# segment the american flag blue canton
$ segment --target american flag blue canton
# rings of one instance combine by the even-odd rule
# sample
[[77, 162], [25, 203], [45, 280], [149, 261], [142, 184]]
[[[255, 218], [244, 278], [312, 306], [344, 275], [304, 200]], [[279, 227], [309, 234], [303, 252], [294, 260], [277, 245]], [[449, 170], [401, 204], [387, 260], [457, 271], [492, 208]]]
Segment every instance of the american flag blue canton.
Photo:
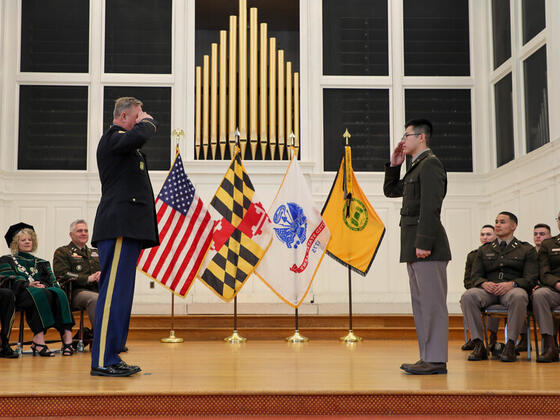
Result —
[[178, 154], [174, 164], [158, 196], [158, 198], [184, 215], [186, 215], [193, 201], [195, 193], [195, 189], [185, 172], [180, 154]]

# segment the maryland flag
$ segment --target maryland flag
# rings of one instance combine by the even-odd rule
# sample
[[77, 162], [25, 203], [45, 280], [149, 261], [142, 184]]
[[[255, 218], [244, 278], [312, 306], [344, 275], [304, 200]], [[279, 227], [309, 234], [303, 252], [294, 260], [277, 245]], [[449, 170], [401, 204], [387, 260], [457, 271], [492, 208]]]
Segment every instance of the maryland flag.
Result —
[[210, 211], [216, 213], [211, 245], [201, 269], [200, 279], [223, 300], [229, 301], [235, 297], [257, 265], [267, 250], [271, 240], [271, 225], [270, 220], [262, 204], [257, 197], [252, 184], [241, 161], [240, 149], [236, 147], [234, 156], [223, 180], [217, 190], [211, 202]]
[[323, 209], [321, 213], [332, 235], [327, 249], [327, 253], [344, 265], [365, 276], [369, 270], [385, 232], [385, 226], [369, 202], [361, 189], [353, 172], [351, 160], [351, 146], [345, 146], [345, 153], [333, 185]]

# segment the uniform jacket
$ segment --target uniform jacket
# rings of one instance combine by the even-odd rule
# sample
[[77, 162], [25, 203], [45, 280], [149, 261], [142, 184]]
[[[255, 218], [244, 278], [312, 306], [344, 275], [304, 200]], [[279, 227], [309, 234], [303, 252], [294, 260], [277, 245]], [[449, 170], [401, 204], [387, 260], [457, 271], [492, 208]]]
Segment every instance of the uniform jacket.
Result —
[[148, 172], [146, 157], [140, 150], [146, 141], [156, 133], [156, 122], [151, 119], [144, 119], [127, 132], [116, 124], [109, 128], [102, 136], [97, 149], [97, 160], [102, 190], [102, 196], [98, 207], [93, 232], [92, 243], [94, 247], [99, 241], [121, 237], [139, 240], [142, 249], [159, 245], [159, 240], [153, 192]]
[[482, 283], [489, 281], [497, 283], [513, 281], [518, 286], [523, 288], [529, 293], [536, 284], [538, 277], [538, 267], [537, 256], [535, 248], [529, 243], [520, 241], [514, 237], [503, 252], [500, 248], [498, 239], [483, 245], [479, 248], [473, 264], [471, 279], [474, 287], [481, 287]]
[[555, 291], [555, 284], [560, 281], [560, 235], [544, 240], [541, 244], [538, 254], [538, 258], [540, 274], [539, 279], [541, 284], [553, 288]]
[[88, 282], [88, 277], [92, 274], [100, 270], [100, 266], [97, 249], [85, 246], [83, 250], [79, 248], [71, 241], [69, 244], [58, 248], [54, 253], [53, 262], [53, 269], [54, 273], [57, 278], [62, 277], [68, 273], [78, 274], [78, 277], [73, 282], [73, 291], [75, 292], [80, 289], [84, 289], [98, 292], [98, 282]]
[[[403, 197], [400, 222], [401, 232], [401, 245], [400, 262], [433, 261], [450, 261], [451, 255], [447, 236], [440, 219], [442, 202], [446, 194], [447, 184], [446, 172], [440, 160], [428, 149], [413, 162], [403, 178], [399, 180], [400, 174], [400, 166], [391, 167], [388, 162], [385, 171], [384, 192], [387, 197]], [[431, 251], [431, 255], [424, 259], [417, 259], [416, 254], [416, 248]]]
[[464, 285], [465, 289], [469, 289], [473, 287], [471, 276], [472, 272], [472, 268], [475, 258], [476, 258], [477, 250], [472, 250], [467, 256], [465, 266], [464, 281]]

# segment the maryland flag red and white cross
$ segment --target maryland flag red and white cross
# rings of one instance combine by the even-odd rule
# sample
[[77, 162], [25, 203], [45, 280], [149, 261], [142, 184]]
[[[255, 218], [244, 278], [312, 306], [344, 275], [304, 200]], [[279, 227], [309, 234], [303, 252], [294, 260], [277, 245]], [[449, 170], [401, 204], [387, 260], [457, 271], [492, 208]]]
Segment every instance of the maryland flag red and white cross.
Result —
[[270, 244], [272, 231], [270, 220], [262, 204], [257, 197], [255, 190], [241, 160], [240, 150], [236, 147], [234, 156], [226, 173], [211, 202], [210, 211], [218, 213], [214, 219], [214, 228], [211, 245], [200, 272], [199, 278], [223, 300], [229, 301], [235, 297], [264, 255]]

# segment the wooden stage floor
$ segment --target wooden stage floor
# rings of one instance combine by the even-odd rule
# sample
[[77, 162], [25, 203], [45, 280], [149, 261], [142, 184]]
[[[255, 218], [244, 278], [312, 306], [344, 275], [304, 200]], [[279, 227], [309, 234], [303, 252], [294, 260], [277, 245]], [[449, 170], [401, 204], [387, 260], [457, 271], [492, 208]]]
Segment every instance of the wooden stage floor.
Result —
[[300, 344], [291, 344], [281, 341], [249, 341], [243, 344], [234, 345], [219, 341], [196, 341], [179, 344], [162, 344], [157, 341], [133, 340], [128, 343], [130, 351], [122, 357], [129, 363], [141, 365], [143, 372], [128, 378], [103, 378], [89, 376], [90, 351], [69, 357], [58, 355], [50, 359], [26, 355], [16, 360], [0, 359], [0, 377], [3, 382], [0, 393], [0, 416], [41, 415], [45, 416], [78, 415], [87, 416], [152, 415], [156, 416], [189, 415], [345, 415], [389, 414], [520, 415], [552, 415], [560, 413], [560, 363], [542, 364], [527, 360], [525, 352], [517, 363], [504, 363], [497, 361], [467, 362], [467, 353], [460, 350], [461, 341], [450, 341], [448, 375], [418, 376], [406, 375], [398, 368], [402, 362], [415, 362], [418, 357], [416, 341], [407, 340], [368, 340], [352, 346], [332, 340], [318, 340]]

